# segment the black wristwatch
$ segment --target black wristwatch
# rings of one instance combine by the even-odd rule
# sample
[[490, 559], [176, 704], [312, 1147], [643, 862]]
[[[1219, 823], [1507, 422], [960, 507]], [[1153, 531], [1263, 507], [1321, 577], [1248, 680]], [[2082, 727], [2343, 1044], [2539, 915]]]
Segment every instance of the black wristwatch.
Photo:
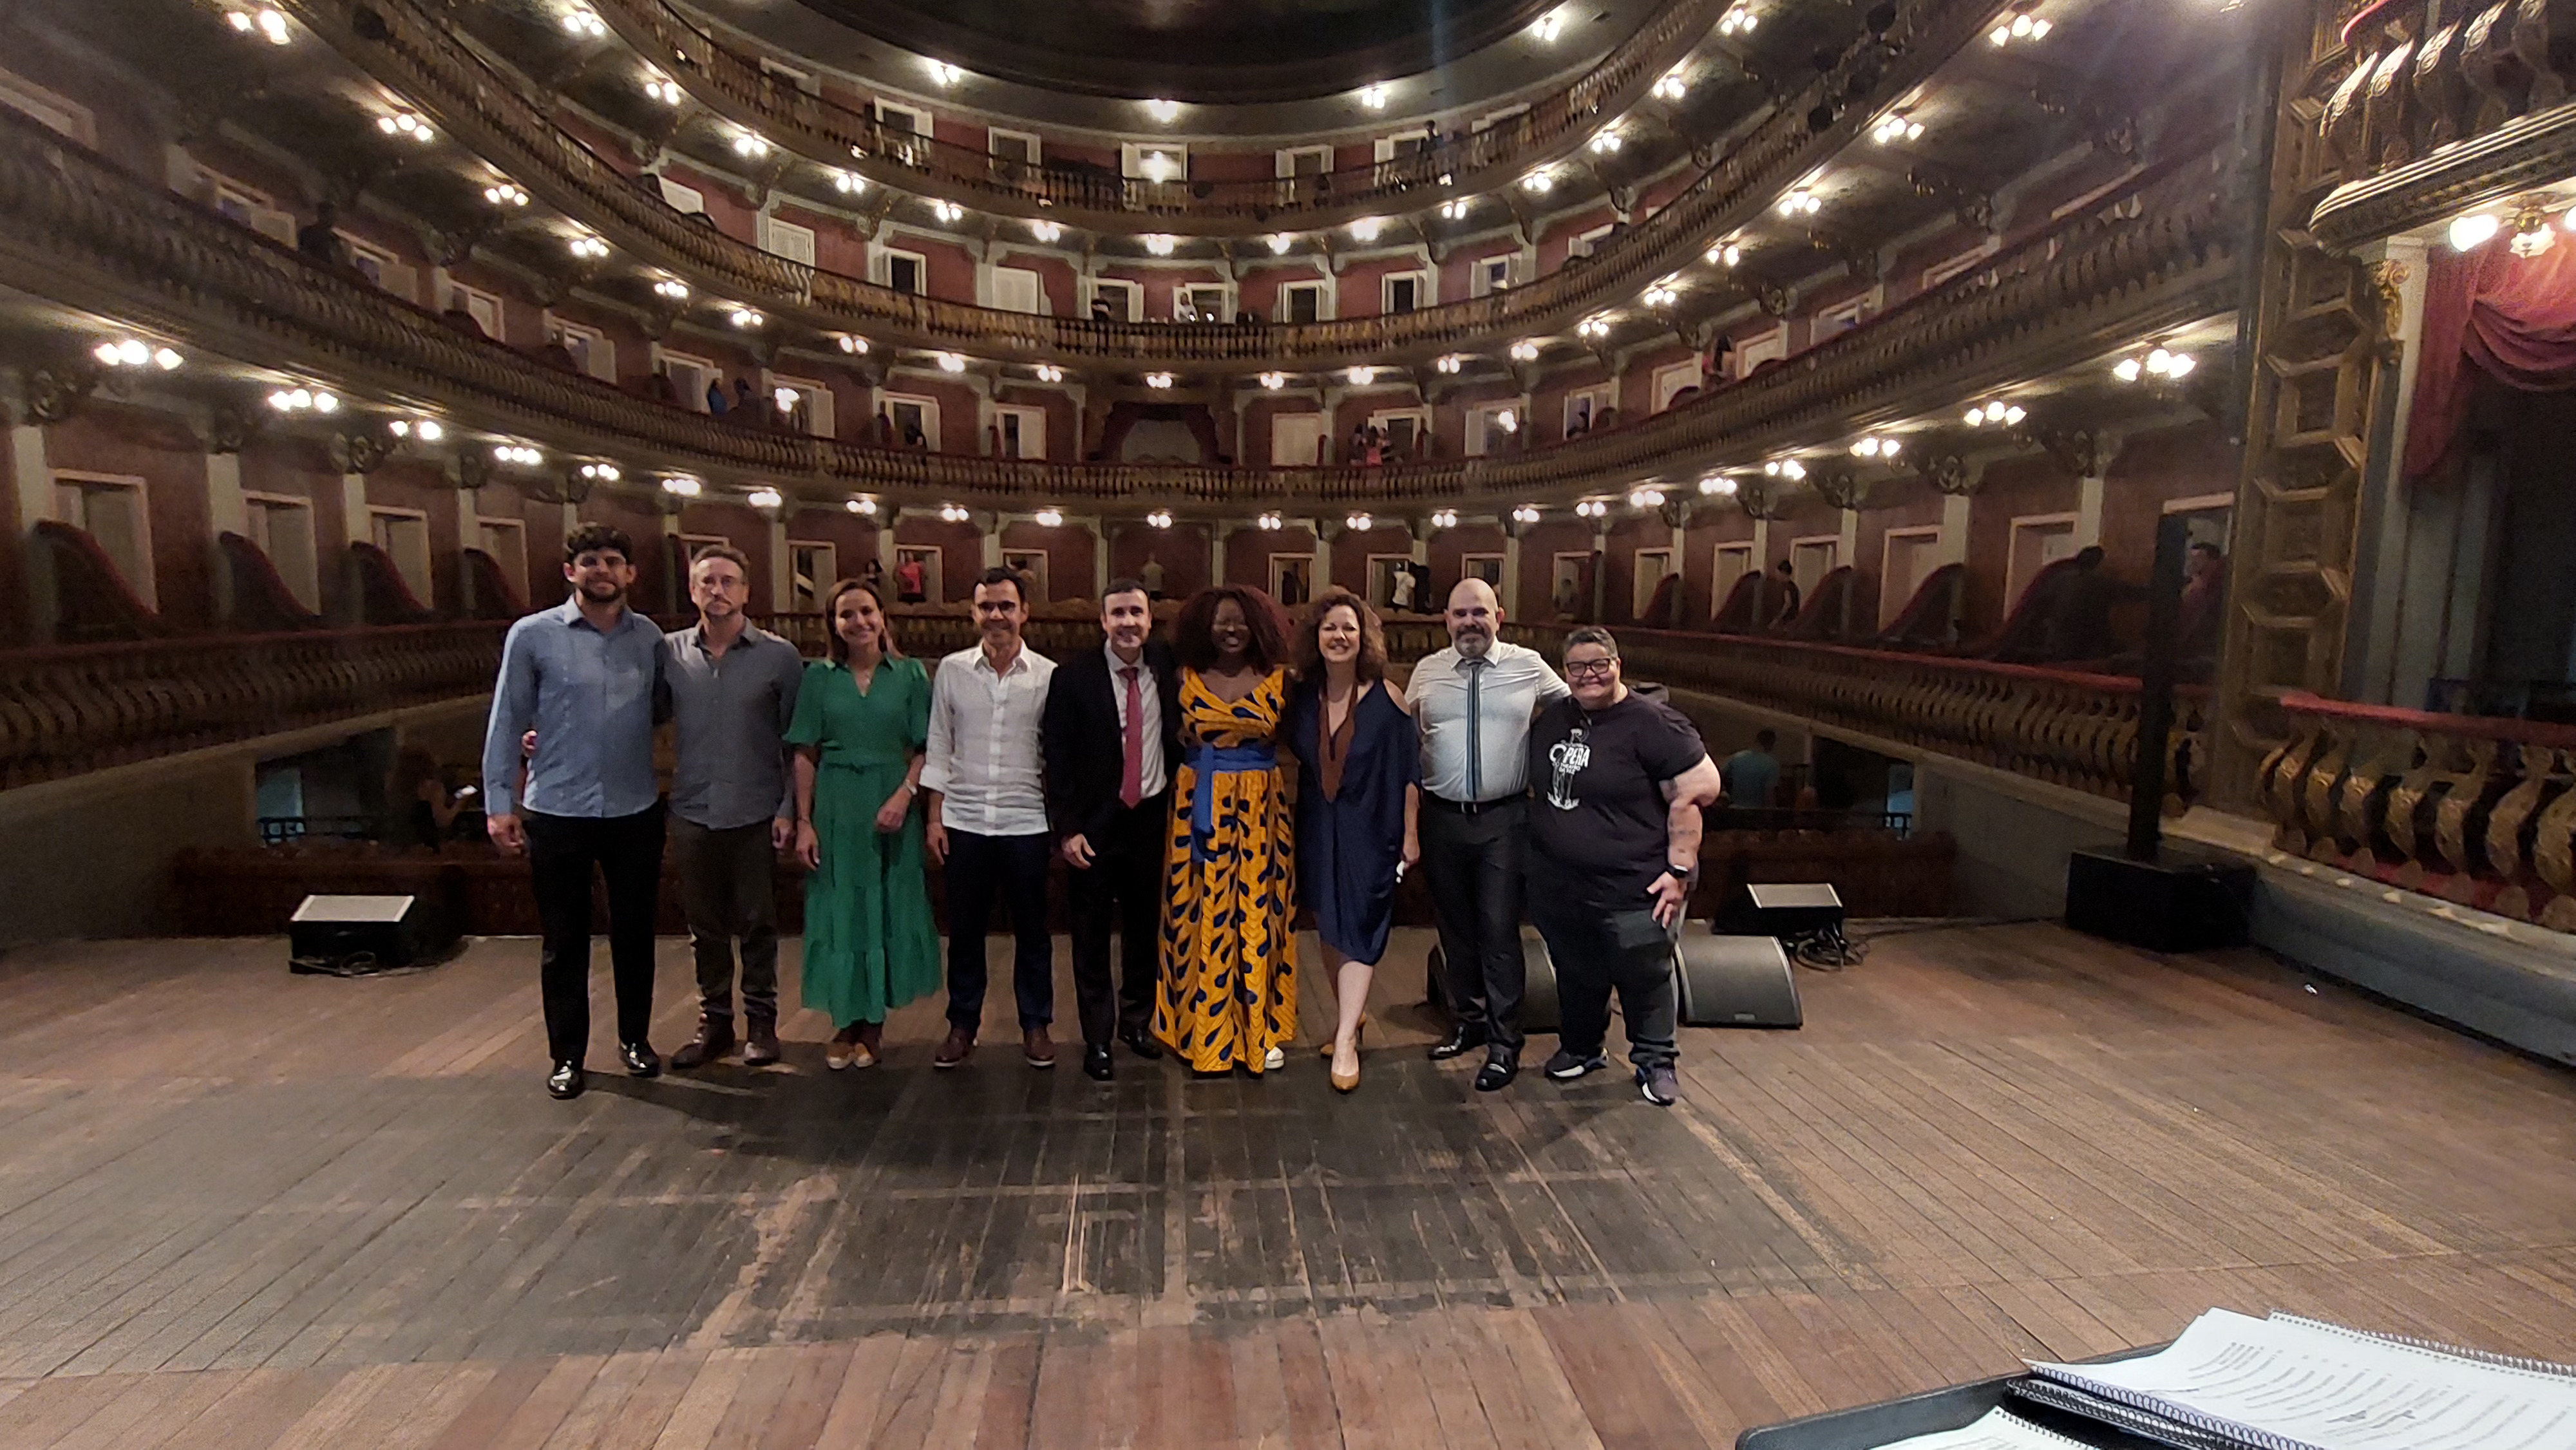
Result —
[[1686, 868], [1675, 865], [1667, 860], [1667, 873], [1680, 881], [1689, 881], [1696, 873], [1696, 866]]

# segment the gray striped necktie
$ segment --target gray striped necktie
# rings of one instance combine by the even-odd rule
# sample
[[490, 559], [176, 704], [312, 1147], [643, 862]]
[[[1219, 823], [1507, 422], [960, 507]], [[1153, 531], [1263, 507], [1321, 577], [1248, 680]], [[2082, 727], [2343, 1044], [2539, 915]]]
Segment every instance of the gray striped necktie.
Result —
[[1467, 711], [1467, 790], [1470, 803], [1481, 802], [1483, 794], [1481, 734], [1481, 679], [1489, 660], [1479, 657], [1464, 661], [1468, 674]]

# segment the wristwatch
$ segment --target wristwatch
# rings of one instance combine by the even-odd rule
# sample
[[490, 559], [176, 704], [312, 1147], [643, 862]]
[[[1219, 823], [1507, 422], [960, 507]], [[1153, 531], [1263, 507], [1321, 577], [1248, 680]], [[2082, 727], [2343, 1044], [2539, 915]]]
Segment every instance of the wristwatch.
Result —
[[1667, 860], [1667, 873], [1679, 881], [1689, 881], [1696, 873], [1696, 866], [1686, 868], [1676, 865]]

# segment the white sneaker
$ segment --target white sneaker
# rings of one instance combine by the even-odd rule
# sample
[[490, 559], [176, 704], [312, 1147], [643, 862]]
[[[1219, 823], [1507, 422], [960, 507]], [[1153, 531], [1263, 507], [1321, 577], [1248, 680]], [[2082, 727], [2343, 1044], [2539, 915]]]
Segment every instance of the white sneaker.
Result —
[[1272, 1046], [1265, 1055], [1265, 1071], [1277, 1071], [1285, 1066], [1285, 1053], [1281, 1047]]

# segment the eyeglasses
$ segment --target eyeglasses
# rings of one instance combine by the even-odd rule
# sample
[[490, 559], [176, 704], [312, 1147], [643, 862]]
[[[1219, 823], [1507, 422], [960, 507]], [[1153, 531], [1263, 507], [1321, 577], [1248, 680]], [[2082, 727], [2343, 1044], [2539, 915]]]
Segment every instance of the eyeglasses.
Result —
[[1569, 679], [1584, 678], [1608, 678], [1614, 673], [1617, 663], [1615, 658], [1594, 661], [1570, 661], [1566, 663], [1564, 672]]

